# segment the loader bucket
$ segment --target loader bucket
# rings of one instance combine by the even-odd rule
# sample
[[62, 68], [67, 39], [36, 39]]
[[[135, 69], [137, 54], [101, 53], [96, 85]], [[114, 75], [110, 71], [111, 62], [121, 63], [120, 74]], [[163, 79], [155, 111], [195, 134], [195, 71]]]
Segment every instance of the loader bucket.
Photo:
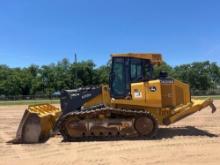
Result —
[[61, 111], [57, 108], [49, 104], [40, 104], [36, 105], [31, 105], [27, 107], [29, 108], [25, 110], [24, 114], [20, 123], [17, 131], [15, 140], [11, 141], [14, 143], [37, 143], [46, 141], [50, 136], [53, 128], [57, 120], [61, 113]]
[[173, 112], [175, 113], [169, 117], [164, 119], [164, 124], [167, 125], [174, 123], [190, 115], [207, 107], [210, 106], [211, 110], [212, 108], [212, 112], [213, 114], [216, 110], [216, 108], [214, 104], [213, 105], [213, 100], [211, 98], [207, 98], [209, 99], [203, 100], [191, 99], [193, 100], [189, 103], [185, 105], [183, 105], [179, 107], [175, 108]]

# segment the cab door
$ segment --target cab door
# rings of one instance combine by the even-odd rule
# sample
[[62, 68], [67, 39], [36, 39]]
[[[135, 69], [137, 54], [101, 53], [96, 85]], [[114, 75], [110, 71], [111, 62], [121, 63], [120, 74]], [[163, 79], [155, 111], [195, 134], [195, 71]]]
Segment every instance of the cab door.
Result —
[[110, 81], [111, 97], [118, 99], [120, 98], [124, 98], [129, 95], [130, 91], [129, 74], [129, 59], [127, 58], [120, 57], [116, 57], [112, 59], [112, 67], [110, 77]]

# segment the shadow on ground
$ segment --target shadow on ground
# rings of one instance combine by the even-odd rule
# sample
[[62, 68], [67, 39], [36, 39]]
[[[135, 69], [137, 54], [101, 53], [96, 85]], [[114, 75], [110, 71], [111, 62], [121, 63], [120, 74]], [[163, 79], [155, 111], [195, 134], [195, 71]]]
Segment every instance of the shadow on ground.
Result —
[[[159, 128], [158, 131], [157, 136], [154, 138], [152, 139], [151, 137], [150, 139], [145, 137], [129, 137], [105, 138], [107, 137], [103, 138], [83, 138], [71, 140], [74, 142], [93, 141], [112, 141], [129, 140], [156, 140], [167, 139], [176, 137], [181, 136], [203, 136], [211, 138], [214, 137], [218, 137], [218, 135], [207, 132], [209, 131], [199, 129], [195, 127], [191, 126], [186, 126], [184, 127], [163, 128]], [[63, 141], [61, 142], [65, 142], [67, 141]]]
[[196, 128], [197, 127], [189, 126], [184, 126], [186, 127], [181, 127], [165, 128], [159, 128], [158, 133], [156, 139], [171, 138], [178, 136], [199, 136], [214, 137], [218, 137], [218, 135], [210, 133], [208, 131]]

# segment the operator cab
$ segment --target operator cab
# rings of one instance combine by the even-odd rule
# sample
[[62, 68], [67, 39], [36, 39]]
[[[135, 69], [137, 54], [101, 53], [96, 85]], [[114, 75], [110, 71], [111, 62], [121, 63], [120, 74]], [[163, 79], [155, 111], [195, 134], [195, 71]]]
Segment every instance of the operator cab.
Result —
[[133, 54], [129, 53], [131, 54], [122, 54], [112, 55], [112, 65], [110, 77], [110, 89], [111, 97], [117, 99], [121, 99], [130, 96], [130, 85], [131, 83], [144, 82], [148, 81], [152, 79], [153, 65], [158, 62], [161, 61], [161, 56], [157, 54], [156, 55], [148, 54]]

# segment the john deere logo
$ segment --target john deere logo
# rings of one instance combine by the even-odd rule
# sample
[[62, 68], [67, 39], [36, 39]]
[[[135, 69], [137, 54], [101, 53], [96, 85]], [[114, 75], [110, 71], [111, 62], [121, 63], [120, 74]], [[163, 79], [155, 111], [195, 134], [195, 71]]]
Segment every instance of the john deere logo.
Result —
[[151, 92], [155, 92], [157, 90], [155, 86], [150, 86], [149, 89]]

